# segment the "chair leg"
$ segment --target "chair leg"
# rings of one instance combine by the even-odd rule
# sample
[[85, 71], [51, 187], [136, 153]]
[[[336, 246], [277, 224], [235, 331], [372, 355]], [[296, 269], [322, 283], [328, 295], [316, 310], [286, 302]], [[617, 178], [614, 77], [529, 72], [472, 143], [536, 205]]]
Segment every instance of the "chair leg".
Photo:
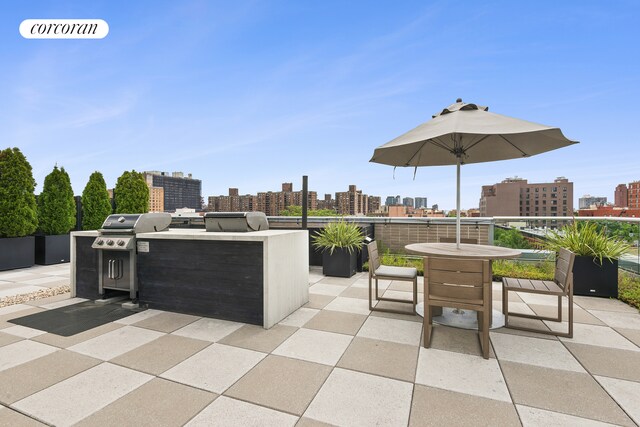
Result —
[[569, 338], [573, 338], [573, 294], [572, 290], [567, 294], [568, 300], [568, 336]]
[[413, 313], [416, 314], [416, 307], [418, 299], [417, 280], [417, 276], [413, 281]]
[[376, 276], [375, 283], [375, 296], [376, 300], [379, 300], [379, 291], [378, 280]]
[[562, 322], [562, 296], [558, 295], [558, 321], [561, 322]]
[[509, 320], [508, 301], [509, 301], [508, 296], [508, 289], [507, 289], [503, 287], [503, 313], [505, 317], [505, 327], [509, 327]]
[[372, 296], [372, 278], [370, 274], [369, 279], [369, 310], [373, 311]]

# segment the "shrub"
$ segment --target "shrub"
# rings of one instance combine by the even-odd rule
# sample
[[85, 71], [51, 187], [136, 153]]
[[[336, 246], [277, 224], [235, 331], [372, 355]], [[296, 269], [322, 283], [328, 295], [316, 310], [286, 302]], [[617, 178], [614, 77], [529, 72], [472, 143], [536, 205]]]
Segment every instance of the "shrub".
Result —
[[611, 261], [619, 257], [629, 249], [629, 244], [611, 237], [606, 236], [603, 231], [598, 231], [596, 223], [583, 223], [579, 224], [575, 220], [572, 225], [565, 226], [559, 231], [552, 231], [547, 237], [543, 244], [544, 248], [558, 253], [560, 248], [565, 248], [573, 252], [577, 256], [590, 256], [598, 260], [601, 265], [604, 257]]
[[364, 236], [360, 228], [357, 224], [347, 222], [343, 220], [329, 223], [326, 227], [319, 231], [312, 238], [314, 247], [323, 251], [328, 251], [332, 255], [336, 248], [344, 248], [350, 253], [361, 248], [363, 244]]
[[18, 148], [8, 148], [0, 152], [0, 237], [20, 237], [29, 235], [36, 231], [37, 225], [37, 213], [36, 202], [34, 194], [35, 182], [33, 178], [31, 166]]
[[106, 184], [102, 174], [96, 171], [92, 173], [87, 184], [84, 189], [82, 194], [83, 226], [83, 230], [94, 230], [100, 228], [107, 216], [112, 213], [112, 208]]
[[54, 166], [53, 171], [45, 177], [42, 191], [37, 200], [38, 224], [38, 230], [43, 233], [49, 235], [55, 235], [66, 234], [74, 227], [76, 219], [76, 207], [74, 196], [69, 177], [65, 169]]
[[118, 179], [114, 190], [115, 204], [115, 213], [146, 213], [149, 209], [149, 198], [150, 200], [149, 188], [142, 174], [134, 170], [130, 171], [125, 171]]
[[501, 260], [497, 260], [492, 263], [493, 280], [499, 281], [504, 277], [520, 278], [524, 279], [541, 280], [553, 280], [555, 270], [555, 266], [553, 262], [540, 262], [534, 263], [513, 261]]
[[640, 309], [640, 276], [624, 271], [619, 271], [618, 292], [618, 299]]
[[523, 236], [521, 232], [513, 228], [509, 229], [504, 229], [499, 227], [495, 227], [494, 245], [498, 246], [511, 248], [518, 249], [534, 249], [533, 245]]

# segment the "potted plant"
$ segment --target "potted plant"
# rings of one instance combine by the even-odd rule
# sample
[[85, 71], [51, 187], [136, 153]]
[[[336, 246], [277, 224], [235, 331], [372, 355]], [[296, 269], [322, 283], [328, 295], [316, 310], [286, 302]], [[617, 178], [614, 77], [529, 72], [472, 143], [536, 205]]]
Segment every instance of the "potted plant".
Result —
[[87, 184], [84, 189], [82, 195], [82, 226], [83, 230], [95, 230], [100, 229], [106, 218], [112, 213], [112, 208], [106, 184], [102, 174], [96, 171], [92, 173]]
[[30, 235], [37, 229], [37, 223], [36, 202], [34, 194], [35, 184], [32, 174], [32, 169], [25, 157], [18, 148], [8, 148], [0, 152], [0, 270], [29, 267], [34, 264], [34, 237]]
[[606, 236], [603, 231], [598, 231], [597, 224], [592, 222], [579, 224], [575, 220], [572, 225], [566, 226], [559, 231], [552, 231], [544, 244], [545, 248], [555, 252], [561, 247], [565, 248], [575, 253], [576, 257], [574, 264], [573, 277], [574, 294], [580, 295], [618, 298], [618, 258], [628, 250], [629, 245], [622, 241]]
[[329, 223], [325, 228], [318, 231], [313, 238], [313, 246], [323, 252], [323, 274], [328, 276], [343, 277], [350, 277], [355, 274], [357, 266], [357, 252], [363, 246], [364, 236], [360, 228], [357, 224], [347, 222], [343, 220]]
[[38, 224], [38, 233], [35, 239], [35, 263], [42, 265], [46, 265], [69, 262], [70, 258], [70, 230], [74, 227], [76, 220], [76, 205], [69, 177], [65, 169], [55, 166], [52, 172], [45, 177], [43, 189], [37, 200]]

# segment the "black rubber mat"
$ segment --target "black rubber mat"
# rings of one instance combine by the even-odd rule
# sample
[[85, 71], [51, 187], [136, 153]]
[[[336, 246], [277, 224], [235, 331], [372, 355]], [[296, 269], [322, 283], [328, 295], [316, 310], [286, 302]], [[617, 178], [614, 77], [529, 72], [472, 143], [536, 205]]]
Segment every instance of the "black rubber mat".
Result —
[[93, 301], [85, 301], [85, 302], [49, 310], [26, 316], [9, 320], [9, 322], [19, 325], [51, 333], [62, 336], [71, 336], [128, 316], [144, 310], [143, 308], [137, 309], [125, 309], [121, 307], [122, 303], [116, 304], [107, 304], [103, 305], [97, 304]]

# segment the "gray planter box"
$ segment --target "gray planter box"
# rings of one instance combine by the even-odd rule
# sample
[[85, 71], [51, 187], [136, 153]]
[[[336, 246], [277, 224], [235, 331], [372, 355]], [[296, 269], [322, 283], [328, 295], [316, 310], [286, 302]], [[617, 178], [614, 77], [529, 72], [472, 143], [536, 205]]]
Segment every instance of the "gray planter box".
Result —
[[34, 262], [34, 236], [24, 236], [26, 237], [4, 238], [0, 238], [0, 271], [21, 268], [25, 268], [33, 266]]
[[41, 265], [49, 265], [70, 262], [70, 234], [64, 234], [62, 235], [39, 235], [35, 236], [35, 263]]
[[357, 252], [350, 253], [345, 249], [340, 248], [335, 250], [332, 255], [327, 251], [323, 252], [323, 274], [327, 276], [342, 277], [348, 278], [353, 276], [356, 272], [357, 266]]
[[603, 258], [603, 264], [599, 265], [599, 261], [590, 256], [576, 256], [573, 269], [574, 285], [574, 295], [618, 298], [618, 260], [611, 262]]

